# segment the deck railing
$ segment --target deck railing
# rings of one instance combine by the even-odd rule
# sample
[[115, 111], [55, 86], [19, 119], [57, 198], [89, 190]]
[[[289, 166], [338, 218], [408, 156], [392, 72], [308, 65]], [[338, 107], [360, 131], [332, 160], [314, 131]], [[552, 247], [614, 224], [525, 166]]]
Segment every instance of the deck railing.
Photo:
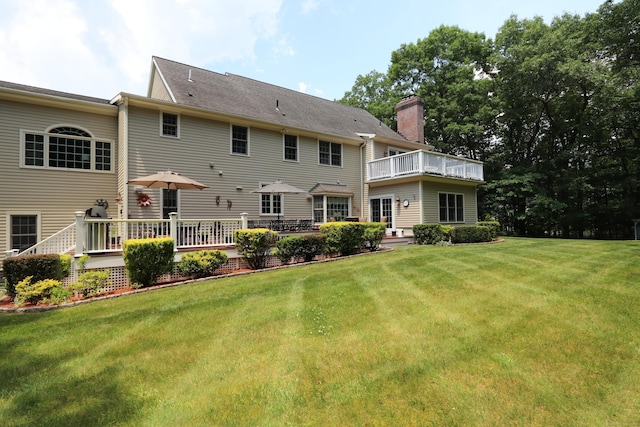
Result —
[[225, 246], [233, 243], [235, 231], [247, 227], [247, 214], [242, 214], [241, 218], [229, 219], [179, 219], [176, 213], [170, 214], [170, 220], [154, 220], [132, 219], [125, 220], [103, 219], [85, 219], [82, 212], [76, 212], [76, 253], [95, 253], [118, 252], [122, 250], [122, 245], [126, 240], [167, 236], [174, 238], [174, 249]]
[[[55, 254], [66, 253], [74, 250], [76, 243], [76, 229], [75, 224], [71, 224], [63, 229], [21, 252], [20, 255], [41, 254]], [[11, 256], [16, 255], [17, 251], [14, 253], [12, 250]]]
[[387, 157], [371, 161], [367, 163], [367, 178], [369, 181], [420, 175], [437, 175], [459, 179], [483, 181], [483, 166], [482, 162], [439, 153], [422, 150], [418, 150], [410, 152]]

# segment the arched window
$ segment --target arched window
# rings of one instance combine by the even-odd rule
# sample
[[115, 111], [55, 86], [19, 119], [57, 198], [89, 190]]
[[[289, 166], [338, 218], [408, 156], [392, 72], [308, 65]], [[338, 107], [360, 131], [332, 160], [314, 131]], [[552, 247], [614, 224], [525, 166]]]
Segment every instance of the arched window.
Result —
[[69, 126], [55, 127], [44, 133], [24, 133], [24, 165], [49, 168], [58, 168], [80, 170], [112, 171], [112, 142], [96, 141], [88, 131]]

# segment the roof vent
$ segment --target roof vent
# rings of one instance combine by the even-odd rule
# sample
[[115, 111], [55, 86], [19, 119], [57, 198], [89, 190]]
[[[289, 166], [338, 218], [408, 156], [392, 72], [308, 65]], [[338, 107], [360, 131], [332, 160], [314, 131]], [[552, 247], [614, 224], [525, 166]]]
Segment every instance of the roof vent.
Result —
[[189, 69], [188, 74], [188, 80], [189, 82], [193, 82], [192, 77], [192, 71], [193, 70]]

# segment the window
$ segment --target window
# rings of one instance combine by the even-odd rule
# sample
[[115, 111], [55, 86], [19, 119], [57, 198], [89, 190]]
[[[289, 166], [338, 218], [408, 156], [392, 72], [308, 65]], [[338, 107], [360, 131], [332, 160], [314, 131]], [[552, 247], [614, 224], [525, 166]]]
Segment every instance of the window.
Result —
[[342, 166], [342, 146], [341, 144], [324, 141], [319, 141], [319, 163], [325, 165], [338, 166]]
[[[279, 194], [261, 194], [261, 206], [260, 215], [282, 215], [282, 196]], [[261, 188], [268, 184], [260, 184]]]
[[341, 221], [350, 215], [349, 204], [350, 197], [325, 196], [321, 195], [317, 195], [313, 197], [313, 219], [315, 223], [322, 223], [328, 221]]
[[31, 166], [44, 166], [44, 155], [45, 151], [44, 142], [44, 135], [26, 134], [25, 137], [25, 164]]
[[284, 159], [291, 161], [298, 161], [298, 137], [294, 135], [290, 135], [284, 134]]
[[409, 151], [400, 149], [397, 148], [389, 147], [388, 152], [388, 156], [392, 156], [406, 153]]
[[22, 164], [26, 166], [94, 171], [112, 171], [112, 142], [94, 140], [88, 132], [74, 127], [56, 127], [47, 132], [22, 132], [23, 157]]
[[178, 115], [169, 113], [162, 113], [162, 122], [161, 135], [164, 136], [179, 138], [179, 124]]
[[345, 217], [349, 216], [349, 199], [345, 197], [327, 197], [327, 214], [336, 221], [342, 221]]
[[10, 241], [11, 249], [16, 249], [20, 251], [23, 251], [36, 244], [38, 237], [38, 219], [37, 215], [11, 215], [10, 220]]
[[174, 189], [162, 189], [162, 213], [164, 219], [169, 219], [169, 214], [173, 212], [178, 212], [178, 190]]
[[246, 127], [233, 125], [232, 128], [231, 153], [234, 154], [245, 155], [249, 155], [249, 145], [248, 128]]
[[325, 219], [324, 212], [324, 196], [313, 196], [313, 217], [314, 223], [321, 223], [325, 222], [324, 217]]
[[464, 211], [463, 194], [439, 193], [439, 210], [440, 222], [464, 222]]

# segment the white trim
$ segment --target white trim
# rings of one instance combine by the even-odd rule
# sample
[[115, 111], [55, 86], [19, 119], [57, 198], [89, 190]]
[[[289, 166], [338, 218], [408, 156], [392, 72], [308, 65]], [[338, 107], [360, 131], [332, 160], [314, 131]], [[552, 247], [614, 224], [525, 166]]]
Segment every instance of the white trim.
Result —
[[161, 71], [156, 62], [155, 57], [152, 60], [152, 72], [150, 74], [150, 79], [148, 89], [148, 97], [152, 96], [150, 92], [152, 85], [154, 76], [153, 71], [155, 69], [164, 85], [173, 103], [176, 103], [176, 99], [171, 90], [171, 87], [167, 83]]
[[[298, 135], [293, 135], [284, 133], [282, 136], [283, 159], [283, 161], [294, 163], [299, 163], [300, 161], [300, 139]], [[296, 138], [296, 158], [295, 160], [289, 159], [286, 158], [286, 138], [287, 136]]]
[[[466, 223], [465, 218], [465, 194], [457, 192], [437, 191], [438, 199], [438, 223], [445, 224], [462, 224]], [[440, 195], [442, 194], [449, 195], [462, 196], [462, 221], [458, 221], [457, 219], [453, 221], [442, 221], [440, 217]], [[457, 209], [457, 203], [456, 206]], [[457, 211], [456, 214], [457, 217]], [[448, 218], [448, 212], [447, 215]]]
[[[249, 126], [230, 123], [229, 132], [229, 151], [231, 155], [246, 157], [250, 157], [250, 139], [251, 127]], [[247, 132], [247, 154], [241, 153], [237, 153], [233, 151], [233, 130], [234, 126], [246, 128]]]
[[181, 191], [178, 189], [174, 189], [160, 188], [160, 192], [159, 196], [160, 204], [159, 215], [160, 219], [166, 219], [163, 217], [164, 207], [164, 190], [172, 190], [177, 192], [176, 195], [176, 210], [178, 214], [178, 218], [180, 218], [181, 198]]
[[385, 216], [383, 211], [382, 200], [385, 199], [389, 199], [391, 202], [391, 228], [386, 228], [389, 230], [395, 229], [396, 217], [394, 210], [394, 206], [396, 194], [394, 193], [386, 193], [388, 194], [377, 195], [373, 196], [370, 194], [367, 202], [369, 211], [369, 220], [373, 221], [371, 205], [371, 201], [374, 199], [381, 199], [380, 210], [380, 215], [381, 217]]
[[[323, 139], [317, 139], [317, 162], [318, 166], [331, 167], [335, 167], [344, 168], [344, 144], [342, 143], [330, 141]], [[324, 164], [320, 162], [320, 143], [322, 142], [329, 143], [330, 150], [329, 151], [329, 164]], [[336, 165], [332, 164], [331, 159], [331, 144], [336, 144], [340, 146], [340, 165]]]
[[[35, 131], [24, 129], [19, 130], [20, 135], [19, 146], [19, 168], [24, 169], [31, 169], [57, 171], [63, 171], [83, 173], [115, 174], [117, 168], [116, 143], [113, 139], [95, 137], [92, 133], [81, 127], [72, 125], [56, 125], [48, 128], [48, 130], [54, 129], [58, 127], [73, 127], [92, 135], [91, 137], [83, 137], [74, 135], [60, 134], [54, 134], [49, 132]], [[90, 169], [86, 169], [49, 166], [49, 139], [52, 135], [53, 137], [66, 136], [74, 139], [90, 141], [91, 147]], [[25, 153], [26, 147], [26, 143], [25, 138], [26, 134], [43, 135], [43, 149], [44, 153], [42, 166], [32, 165], [26, 165]], [[110, 158], [111, 170], [96, 170], [96, 142], [111, 143], [111, 154]]]
[[11, 250], [12, 233], [11, 226], [11, 216], [36, 216], [36, 244], [42, 240], [42, 227], [41, 223], [42, 217], [42, 213], [39, 211], [6, 211], [6, 218], [5, 222], [6, 226], [5, 232], [6, 238], [6, 249], [7, 251]]
[[[179, 113], [175, 113], [161, 110], [159, 112], [159, 135], [164, 138], [176, 139], [180, 139], [181, 123], [181, 118]], [[170, 114], [176, 116], [177, 125], [176, 126], [176, 135], [167, 135], [163, 133], [164, 114]]]
[[[91, 132], [87, 129], [81, 126], [76, 125], [68, 123], [61, 123], [63, 124], [58, 124], [50, 126], [49, 127], [45, 129], [45, 133], [51, 133], [51, 130], [62, 127], [73, 128], [79, 129], [80, 130], [89, 134], [91, 139], [96, 139], [92, 132]], [[79, 137], [82, 138], [87, 138], [85, 137]]]
[[411, 150], [402, 149], [395, 147], [391, 146], [387, 146], [387, 157], [388, 157], [392, 156], [391, 151], [393, 151], [396, 153], [392, 155], [394, 155], [405, 154], [410, 152]]
[[[276, 194], [270, 194], [256, 193], [260, 196], [258, 200], [259, 205], [258, 208], [258, 212], [260, 217], [273, 217], [275, 218], [284, 216], [284, 194], [277, 194], [280, 198], [280, 207], [281, 211], [279, 214], [274, 212], [268, 213], [263, 213], [262, 208], [262, 195], [270, 195], [270, 209], [272, 212], [274, 207], [273, 198]], [[261, 188], [274, 182], [272, 181], [260, 181], [258, 188]]]

